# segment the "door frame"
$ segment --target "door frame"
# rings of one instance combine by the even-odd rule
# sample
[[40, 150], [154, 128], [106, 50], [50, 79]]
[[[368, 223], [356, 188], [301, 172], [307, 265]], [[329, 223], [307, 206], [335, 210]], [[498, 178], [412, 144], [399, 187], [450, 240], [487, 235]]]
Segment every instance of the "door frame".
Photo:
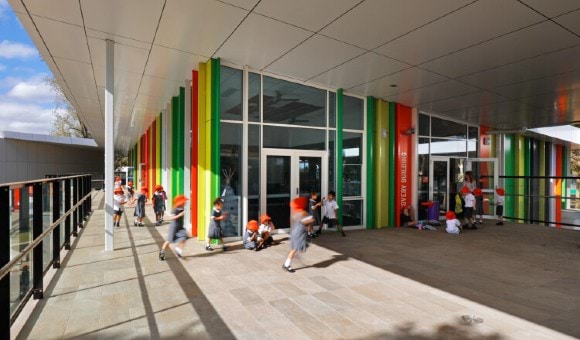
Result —
[[[291, 169], [290, 174], [290, 186], [291, 190], [290, 195], [291, 200], [299, 196], [299, 160], [301, 156], [308, 157], [321, 157], [321, 193], [318, 195], [323, 195], [328, 189], [328, 152], [324, 150], [283, 149], [269, 148], [262, 148], [261, 151], [260, 188], [260, 215], [267, 213], [267, 156], [288, 156], [291, 160], [290, 165]], [[289, 229], [282, 228], [275, 231], [288, 232]]]

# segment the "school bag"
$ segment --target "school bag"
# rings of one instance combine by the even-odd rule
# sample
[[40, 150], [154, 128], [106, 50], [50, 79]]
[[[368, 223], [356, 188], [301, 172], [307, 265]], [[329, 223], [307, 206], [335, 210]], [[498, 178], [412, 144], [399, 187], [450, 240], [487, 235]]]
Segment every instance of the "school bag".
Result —
[[459, 194], [456, 194], [455, 199], [455, 213], [457, 214], [461, 214], [463, 211], [462, 207], [462, 203], [461, 198]]

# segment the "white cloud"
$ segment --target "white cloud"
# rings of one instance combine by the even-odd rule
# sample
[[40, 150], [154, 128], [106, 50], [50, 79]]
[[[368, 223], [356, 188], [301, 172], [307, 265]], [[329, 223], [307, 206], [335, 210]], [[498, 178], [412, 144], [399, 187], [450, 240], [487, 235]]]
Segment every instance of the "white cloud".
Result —
[[51, 123], [53, 119], [53, 110], [52, 108], [34, 104], [30, 104], [15, 102], [0, 101], [0, 124], [1, 130], [23, 132], [41, 134], [48, 134], [52, 127]]
[[1, 64], [0, 65], [0, 72], [4, 71], [6, 68], [6, 66]]
[[35, 47], [28, 45], [16, 42], [8, 41], [9, 40], [4, 40], [0, 42], [0, 58], [5, 58], [9, 59], [16, 58], [28, 58], [40, 55]]
[[25, 100], [40, 102], [54, 101], [56, 96], [56, 95], [51, 88], [46, 82], [43, 78], [37, 77], [27, 81], [19, 82], [13, 86], [11, 90], [7, 94], [8, 98], [9, 97]]
[[0, 20], [6, 18], [6, 11], [8, 10], [9, 6], [7, 0], [0, 0]]

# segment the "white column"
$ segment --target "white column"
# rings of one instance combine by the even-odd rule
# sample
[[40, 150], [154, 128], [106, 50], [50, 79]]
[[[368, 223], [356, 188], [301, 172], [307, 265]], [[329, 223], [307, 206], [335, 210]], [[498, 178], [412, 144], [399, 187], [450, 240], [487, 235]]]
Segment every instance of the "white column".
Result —
[[184, 217], [186, 226], [191, 226], [191, 207], [190, 203], [191, 195], [191, 174], [190, 170], [191, 164], [191, 101], [192, 100], [191, 93], [192, 92], [191, 81], [186, 79], [185, 84], [184, 123], [184, 190], [184, 194], [188, 200], [185, 206], [185, 213]]
[[106, 190], [105, 195], [105, 251], [110, 251], [114, 250], [113, 202], [114, 180], [114, 117], [113, 113], [114, 105], [114, 41], [106, 39], [106, 64], [105, 87], [105, 167], [104, 171], [105, 175], [105, 186]]
[[241, 228], [240, 232], [243, 232], [244, 228], [248, 221], [248, 175], [249, 141], [248, 113], [249, 111], [249, 74], [247, 66], [243, 70], [242, 94], [243, 96], [242, 109], [243, 107], [242, 115], [243, 122], [242, 143], [242, 158], [241, 160], [242, 164], [241, 169], [247, 173], [239, 174], [242, 181], [242, 205]]
[[167, 145], [168, 138], [167, 133], [167, 128], [168, 124], [167, 120], [168, 118], [167, 111], [165, 108], [161, 113], [162, 121], [161, 132], [162, 130], [161, 151], [162, 149], [161, 166], [162, 175], [161, 177], [162, 185], [167, 193], [168, 190], [168, 178], [167, 165], [168, 155], [169, 149]]

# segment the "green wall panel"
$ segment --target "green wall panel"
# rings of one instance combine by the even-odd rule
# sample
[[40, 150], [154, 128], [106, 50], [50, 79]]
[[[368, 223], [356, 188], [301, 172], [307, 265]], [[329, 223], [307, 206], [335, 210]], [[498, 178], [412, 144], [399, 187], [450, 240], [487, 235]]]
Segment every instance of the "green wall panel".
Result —
[[[504, 138], [504, 172], [505, 176], [515, 176], [515, 164], [514, 160], [515, 156], [514, 143], [514, 135], [505, 135]], [[504, 182], [506, 197], [505, 195], [504, 208], [504, 216], [514, 217], [514, 197], [512, 196], [515, 192], [514, 184], [514, 180], [507, 178]]]
[[366, 228], [370, 229], [375, 227], [375, 206], [374, 201], [376, 185], [375, 182], [374, 170], [375, 154], [374, 142], [376, 134], [375, 119], [376, 105], [376, 101], [374, 97], [369, 96], [367, 99], [367, 108], [366, 117], [367, 125], [366, 130], [367, 142], [366, 183], [367, 181], [366, 199], [365, 201], [367, 209], [366, 214]]
[[343, 212], [343, 103], [344, 99], [343, 94], [343, 89], [338, 89], [337, 93], [336, 116], [336, 128], [337, 132], [336, 145], [336, 185], [337, 203], [339, 207], [339, 224], [343, 225], [343, 220], [342, 216]]
[[389, 193], [389, 199], [388, 206], [389, 214], [388, 225], [395, 228], [395, 208], [396, 200], [394, 199], [395, 195], [395, 166], [396, 144], [396, 116], [395, 103], [389, 103], [389, 108], [388, 112], [389, 116], [389, 142], [388, 146], [389, 152], [389, 169], [391, 169], [389, 176], [389, 183], [388, 187]]

